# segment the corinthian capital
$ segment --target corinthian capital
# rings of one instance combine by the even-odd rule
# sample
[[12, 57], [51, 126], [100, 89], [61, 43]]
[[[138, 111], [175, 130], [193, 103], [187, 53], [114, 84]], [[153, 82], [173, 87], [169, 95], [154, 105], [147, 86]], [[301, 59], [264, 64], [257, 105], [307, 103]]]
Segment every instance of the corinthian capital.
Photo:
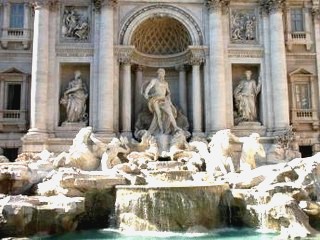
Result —
[[93, 0], [94, 6], [95, 11], [99, 11], [101, 10], [101, 6], [115, 7], [117, 5], [118, 1], [119, 0]]
[[225, 11], [229, 6], [230, 0], [206, 0], [205, 3], [205, 4], [209, 10], [210, 11], [222, 11], [220, 10]]
[[130, 64], [132, 59], [132, 56], [134, 52], [134, 46], [116, 46], [115, 49], [116, 55], [117, 53], [118, 61], [121, 63], [126, 64]]
[[47, 7], [51, 7], [57, 3], [58, 3], [58, 0], [34, 0], [32, 1], [31, 1], [35, 9], [36, 8]]
[[284, 11], [283, 10], [285, 6], [286, 0], [261, 0], [260, 4], [262, 8], [262, 11], [268, 13], [280, 11]]

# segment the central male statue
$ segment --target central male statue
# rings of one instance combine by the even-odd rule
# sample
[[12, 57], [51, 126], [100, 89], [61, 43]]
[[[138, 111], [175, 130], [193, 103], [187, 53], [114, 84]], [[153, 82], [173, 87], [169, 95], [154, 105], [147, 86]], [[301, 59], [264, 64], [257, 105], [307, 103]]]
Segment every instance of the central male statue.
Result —
[[148, 103], [148, 107], [150, 111], [153, 115], [152, 121], [148, 130], [152, 134], [156, 133], [163, 134], [172, 134], [181, 129], [176, 124], [177, 111], [173, 104], [172, 104], [170, 96], [170, 92], [168, 83], [165, 79], [165, 70], [161, 68], [157, 70], [158, 78], [152, 79], [142, 91], [143, 96], [147, 99]]

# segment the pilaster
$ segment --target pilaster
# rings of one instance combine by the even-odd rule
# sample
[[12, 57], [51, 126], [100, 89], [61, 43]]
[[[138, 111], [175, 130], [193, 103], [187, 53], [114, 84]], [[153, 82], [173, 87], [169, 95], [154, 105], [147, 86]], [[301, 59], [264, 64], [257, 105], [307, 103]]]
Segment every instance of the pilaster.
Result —
[[226, 122], [226, 95], [225, 72], [225, 57], [223, 31], [223, 27], [222, 20], [223, 10], [229, 6], [229, 0], [211, 0], [206, 2], [209, 12], [209, 70], [209, 99], [205, 99], [211, 103], [209, 120], [211, 123], [211, 129], [208, 131], [213, 132], [226, 128], [227, 123]]
[[279, 131], [285, 129], [289, 126], [289, 101], [288, 94], [287, 71], [287, 65], [286, 60], [284, 31], [283, 20], [283, 10], [285, 6], [285, 0], [263, 0], [261, 3], [262, 10], [269, 14], [269, 30], [270, 58], [270, 65], [272, 86], [272, 90], [273, 102], [277, 106], [273, 105], [274, 113], [274, 131]]
[[98, 123], [97, 130], [98, 134], [113, 134], [114, 132], [114, 107], [114, 96], [114, 51], [114, 9], [116, 1], [108, 0], [100, 1], [95, 1], [96, 10], [99, 10], [100, 14], [100, 33], [99, 46], [99, 50], [98, 91]]

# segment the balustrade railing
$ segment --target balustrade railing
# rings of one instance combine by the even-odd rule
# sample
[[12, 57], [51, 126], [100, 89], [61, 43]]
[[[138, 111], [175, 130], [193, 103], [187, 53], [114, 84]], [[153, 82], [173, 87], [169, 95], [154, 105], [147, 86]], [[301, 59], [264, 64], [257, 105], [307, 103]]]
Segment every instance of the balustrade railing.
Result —
[[4, 38], [13, 39], [30, 39], [31, 37], [31, 29], [15, 28], [2, 28], [2, 35]]
[[0, 121], [15, 120], [20, 120], [25, 121], [26, 111], [20, 110], [0, 110]]
[[314, 117], [316, 117], [317, 111], [312, 109], [296, 109], [292, 110], [293, 115], [292, 117], [296, 120], [300, 121], [301, 120], [314, 120]]

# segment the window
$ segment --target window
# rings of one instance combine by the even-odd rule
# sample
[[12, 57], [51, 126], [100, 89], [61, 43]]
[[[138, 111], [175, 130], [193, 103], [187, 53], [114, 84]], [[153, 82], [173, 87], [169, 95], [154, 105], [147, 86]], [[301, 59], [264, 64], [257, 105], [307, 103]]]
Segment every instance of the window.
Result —
[[308, 83], [298, 83], [300, 84], [295, 84], [295, 90], [296, 108], [299, 109], [311, 109], [310, 89], [310, 87]]
[[22, 3], [13, 3], [11, 4], [10, 19], [10, 28], [23, 28], [24, 26], [24, 4]]
[[9, 110], [20, 110], [21, 100], [21, 84], [19, 83], [9, 83], [7, 86], [7, 92], [6, 105], [6, 109]]
[[301, 8], [293, 8], [295, 9], [291, 9], [291, 24], [292, 32], [304, 32], [303, 16], [303, 12]]

